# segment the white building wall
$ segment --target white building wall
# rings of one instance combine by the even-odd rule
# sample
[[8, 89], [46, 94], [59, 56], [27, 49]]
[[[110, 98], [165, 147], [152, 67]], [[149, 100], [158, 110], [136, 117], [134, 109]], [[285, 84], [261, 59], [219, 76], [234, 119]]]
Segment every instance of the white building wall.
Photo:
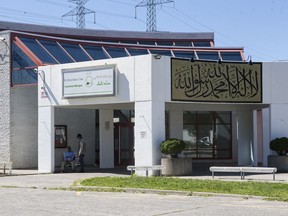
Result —
[[43, 107], [39, 107], [38, 110], [39, 115], [38, 120], [38, 144], [39, 142], [38, 149], [38, 171], [41, 173], [47, 173], [54, 172], [55, 168], [54, 163], [55, 165], [55, 144], [54, 139], [55, 141], [54, 119], [54, 107], [49, 106], [45, 106]]
[[114, 168], [114, 135], [113, 114], [113, 110], [105, 110], [101, 109], [100, 111], [99, 109], [99, 127], [100, 143], [99, 141], [100, 149], [99, 155], [100, 159], [100, 168]]

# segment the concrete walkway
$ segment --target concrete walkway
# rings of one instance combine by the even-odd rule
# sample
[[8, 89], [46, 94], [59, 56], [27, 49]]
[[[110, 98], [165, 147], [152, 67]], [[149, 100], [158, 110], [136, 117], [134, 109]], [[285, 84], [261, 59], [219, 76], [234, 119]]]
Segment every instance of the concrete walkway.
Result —
[[[39, 174], [37, 170], [20, 170], [14, 169], [11, 176], [7, 175], [0, 174], [0, 187], [19, 187], [44, 188], [67, 187], [72, 186], [75, 181], [82, 179], [97, 177], [106, 176], [130, 176], [130, 172], [129, 172], [124, 168], [119, 169], [89, 169], [84, 173], [55, 173]], [[233, 173], [216, 173], [214, 179], [214, 180], [235, 181], [248, 181], [269, 182], [274, 183], [279, 182], [284, 183], [288, 183], [288, 173], [277, 173], [275, 182], [272, 174], [249, 174], [245, 176], [245, 180], [241, 180], [237, 174]], [[176, 178], [200, 179], [204, 179], [213, 180], [210, 172], [196, 172], [191, 176], [181, 176]]]

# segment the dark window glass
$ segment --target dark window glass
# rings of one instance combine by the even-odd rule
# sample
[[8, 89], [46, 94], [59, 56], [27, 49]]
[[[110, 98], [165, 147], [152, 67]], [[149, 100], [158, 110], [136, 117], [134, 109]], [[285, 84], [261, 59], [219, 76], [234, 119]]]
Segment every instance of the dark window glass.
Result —
[[217, 60], [219, 59], [218, 52], [204, 52], [198, 51], [197, 54], [199, 59], [206, 60]]
[[36, 66], [36, 64], [21, 50], [18, 46], [13, 43], [12, 46], [12, 68], [23, 68], [27, 67]]
[[185, 51], [187, 52], [181, 51], [173, 51], [173, 52], [176, 58], [177, 57], [182, 58], [186, 58], [191, 59], [192, 57], [195, 58], [195, 56], [194, 51]]
[[156, 41], [157, 45], [162, 46], [173, 46], [174, 45], [172, 41], [157, 41], [157, 43]]
[[55, 57], [60, 63], [70, 63], [74, 61], [59, 47], [59, 46], [55, 41], [41, 40], [38, 41]]
[[179, 46], [190, 47], [192, 46], [191, 41], [175, 41], [175, 46]]
[[131, 56], [142, 55], [148, 54], [148, 53], [147, 49], [128, 49], [128, 53], [129, 52]]
[[155, 45], [155, 41], [139, 41], [139, 44], [148, 45]]
[[24, 69], [22, 70], [13, 70], [12, 73], [12, 85], [35, 84], [37, 84], [37, 75], [34, 71], [33, 69]]
[[89, 54], [94, 60], [105, 59], [109, 58], [108, 57], [104, 52], [102, 48], [102, 47], [97, 46], [93, 46], [83, 45], [83, 47]]
[[150, 49], [151, 54], [158, 54], [166, 56], [172, 56], [171, 51], [169, 50], [152, 50]]
[[210, 159], [232, 159], [232, 141], [231, 116], [231, 112], [198, 112], [184, 111], [183, 114], [183, 139], [187, 145], [187, 149], [185, 151], [186, 156], [195, 158]]
[[196, 112], [190, 111], [184, 111], [183, 114], [183, 123], [185, 124], [189, 124], [187, 125], [192, 124], [196, 124]]
[[60, 43], [65, 50], [69, 53], [76, 62], [87, 61], [91, 60], [87, 55], [81, 48], [78, 44], [68, 44]]
[[210, 42], [193, 42], [194, 47], [211, 47], [211, 46]]
[[47, 53], [45, 49], [44, 49], [37, 43], [35, 39], [31, 38], [27, 38], [19, 37], [20, 40], [36, 55], [42, 62], [47, 63], [56, 64], [57, 62]]
[[243, 61], [242, 57], [240, 52], [220, 52], [220, 54], [222, 58], [222, 60], [233, 61]]
[[124, 57], [128, 56], [124, 48], [119, 48], [105, 47], [106, 50], [112, 58], [123, 57]]
[[137, 44], [137, 41], [133, 41], [129, 40], [130, 41], [126, 41], [122, 40], [124, 41], [120, 41], [120, 43], [131, 44]]

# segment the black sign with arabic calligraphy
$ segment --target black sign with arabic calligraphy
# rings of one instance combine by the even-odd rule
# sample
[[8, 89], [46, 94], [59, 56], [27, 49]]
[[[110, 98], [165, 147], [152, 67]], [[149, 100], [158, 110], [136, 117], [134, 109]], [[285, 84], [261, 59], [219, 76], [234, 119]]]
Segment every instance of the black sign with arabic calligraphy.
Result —
[[211, 102], [247, 103], [262, 103], [262, 63], [254, 63], [250, 65], [244, 62], [222, 62], [222, 63], [207, 61], [197, 61], [191, 62], [186, 59], [177, 59], [171, 58], [171, 101], [188, 101]]

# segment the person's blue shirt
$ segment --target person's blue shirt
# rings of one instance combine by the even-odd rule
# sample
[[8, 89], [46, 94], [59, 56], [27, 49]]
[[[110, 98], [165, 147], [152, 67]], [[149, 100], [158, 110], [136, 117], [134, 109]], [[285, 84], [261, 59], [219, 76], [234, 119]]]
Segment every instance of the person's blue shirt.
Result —
[[68, 152], [64, 152], [64, 160], [67, 161], [71, 161], [75, 159], [75, 153], [72, 151], [66, 151]]

